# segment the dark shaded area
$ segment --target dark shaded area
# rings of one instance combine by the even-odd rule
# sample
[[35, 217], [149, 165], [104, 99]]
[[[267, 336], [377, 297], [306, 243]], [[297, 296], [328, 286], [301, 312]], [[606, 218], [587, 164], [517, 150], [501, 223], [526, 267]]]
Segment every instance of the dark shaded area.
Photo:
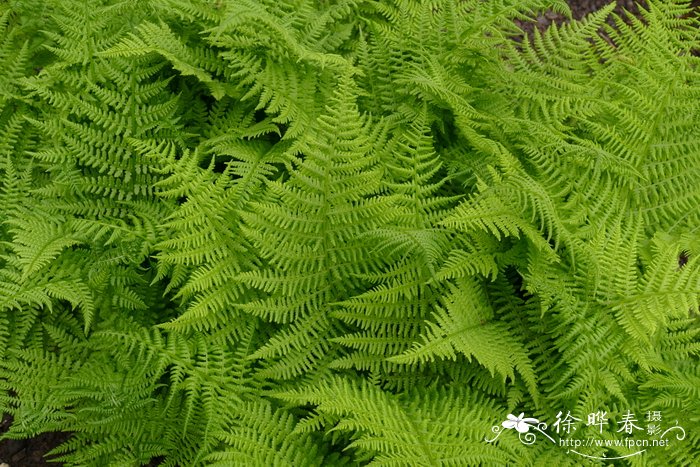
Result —
[[[577, 1], [568, 1], [569, 4], [575, 19], [580, 19], [589, 13], [605, 6], [610, 3], [613, 3], [611, 0], [581, 0]], [[624, 10], [627, 10], [633, 13], [638, 13], [638, 4], [645, 5], [643, 0], [639, 1], [633, 0], [617, 0], [615, 3], [617, 3], [616, 12], [620, 13]]]
[[[56, 467], [62, 465], [60, 462], [52, 462], [44, 457], [46, 453], [68, 440], [71, 434], [63, 432], [51, 432], [42, 434], [30, 439], [23, 440], [5, 439], [0, 441], [0, 464], [4, 463], [12, 467], [36, 467], [51, 466]], [[4, 414], [0, 423], [0, 436], [4, 435], [8, 430], [12, 422], [12, 418], [9, 414]], [[144, 467], [156, 467], [162, 463], [164, 459], [163, 457], [158, 457], [153, 459]]]
[[[616, 3], [615, 12], [619, 14], [625, 11], [629, 11], [635, 14], [639, 12], [638, 4], [646, 5], [644, 1], [628, 0], [569, 0], [568, 3], [574, 19], [578, 20], [583, 18], [588, 14], [601, 8], [611, 3]], [[542, 31], [552, 24], [561, 24], [567, 21], [566, 17], [558, 13], [550, 11], [545, 13], [537, 18], [535, 22], [516, 21], [517, 24], [529, 34], [536, 28]]]
[[[6, 439], [0, 440], [0, 463], [5, 463], [12, 467], [27, 467], [56, 466], [61, 464], [48, 462], [44, 457], [47, 452], [64, 442], [70, 437], [70, 433], [54, 433], [45, 433], [27, 440], [12, 440]], [[547, 11], [533, 22], [518, 21], [517, 23], [527, 34], [531, 34], [535, 28], [543, 30], [552, 24], [560, 24], [566, 21], [565, 17], [557, 13]], [[580, 19], [590, 13], [610, 3], [613, 0], [568, 0], [574, 19]], [[632, 0], [617, 0], [616, 12], [621, 13], [624, 9], [634, 13], [638, 12], [638, 4], [644, 4], [643, 0], [638, 1]], [[0, 424], [0, 436], [7, 432], [12, 422], [12, 418], [5, 413]], [[683, 267], [689, 258], [686, 252], [682, 252], [679, 257], [679, 268]], [[156, 467], [164, 458], [155, 458], [147, 465]], [[700, 12], [700, 0], [694, 0], [692, 5], [697, 8], [696, 12]]]
[[[55, 466], [61, 464], [48, 462], [44, 457], [45, 454], [65, 441], [70, 437], [70, 433], [52, 432], [42, 434], [30, 439], [22, 440], [5, 439], [0, 442], [0, 463], [5, 463], [12, 467], [28, 467]], [[11, 416], [4, 413], [0, 426], [0, 435], [4, 435], [8, 430], [12, 422]]]
[[[572, 12], [572, 15], [575, 20], [581, 19], [590, 13], [595, 11], [611, 3], [615, 3], [616, 5], [614, 12], [623, 16], [625, 12], [629, 12], [635, 15], [639, 15], [639, 10], [640, 4], [643, 8], [648, 4], [643, 0], [568, 0], [567, 2]], [[561, 24], [567, 21], [567, 17], [555, 12], [549, 11], [541, 15], [533, 22], [528, 22], [516, 20], [516, 24], [524, 30], [527, 35], [531, 35], [535, 28], [543, 31], [552, 24]], [[691, 5], [696, 9], [695, 13], [700, 16], [700, 0], [692, 0]]]

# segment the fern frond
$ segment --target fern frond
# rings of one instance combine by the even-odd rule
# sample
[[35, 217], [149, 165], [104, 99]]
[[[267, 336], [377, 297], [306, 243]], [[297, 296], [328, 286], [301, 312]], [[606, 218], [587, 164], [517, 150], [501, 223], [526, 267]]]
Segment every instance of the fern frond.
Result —
[[206, 85], [216, 99], [220, 99], [231, 92], [226, 84], [215, 77], [223, 73], [213, 51], [201, 46], [195, 49], [181, 42], [167, 24], [155, 24], [148, 22], [140, 24], [137, 33], [132, 33], [111, 48], [100, 53], [101, 56], [110, 57], [137, 57], [153, 53], [161, 55], [170, 62], [175, 69], [185, 76], [193, 76]]
[[[267, 348], [275, 354], [291, 346], [301, 354], [290, 354], [295, 365], [276, 365], [286, 377], [304, 372], [328, 350], [328, 344], [322, 341], [333, 335], [331, 323], [327, 319], [328, 305], [346, 297], [350, 291], [345, 281], [355, 275], [368, 271], [372, 264], [358, 241], [360, 235], [389, 221], [386, 209], [389, 205], [389, 198], [378, 196], [381, 175], [376, 166], [376, 156], [371, 152], [372, 140], [365, 119], [359, 115], [352, 97], [353, 81], [346, 74], [342, 79], [326, 114], [318, 118], [318, 131], [299, 141], [293, 149], [303, 155], [290, 174], [289, 183], [271, 182], [268, 186], [274, 197], [269, 201], [251, 203], [248, 211], [241, 213], [245, 223], [244, 232], [254, 243], [270, 266], [242, 273], [239, 278], [251, 286], [265, 291], [269, 296], [260, 301], [241, 305], [239, 309], [289, 324], [260, 351], [269, 356]], [[265, 309], [272, 310], [275, 315], [270, 315]]]
[[241, 416], [233, 418], [230, 428], [215, 435], [223, 443], [222, 447], [207, 456], [204, 460], [208, 465], [218, 466], [274, 465], [287, 466], [324, 466], [324, 458], [310, 435], [294, 433], [297, 420], [288, 412], [281, 409], [274, 409], [271, 404], [261, 401], [246, 403], [240, 410]]
[[445, 299], [444, 309], [438, 307], [434, 314], [435, 323], [429, 323], [420, 344], [415, 345], [409, 351], [388, 360], [400, 363], [409, 363], [421, 361], [431, 361], [436, 358], [444, 358], [455, 359], [458, 351], [469, 359], [473, 356], [478, 362], [486, 367], [493, 375], [497, 373], [504, 378], [515, 379], [514, 370], [517, 369], [526, 380], [530, 389], [536, 390], [536, 378], [524, 346], [516, 340], [504, 324], [493, 321], [493, 312], [482, 289], [474, 281], [462, 280], [452, 287], [450, 295]]
[[[438, 390], [432, 388], [422, 395], [416, 392], [400, 395], [390, 394], [366, 382], [359, 383], [345, 378], [336, 377], [317, 386], [278, 393], [275, 397], [301, 404], [309, 403], [317, 406], [316, 413], [322, 416], [320, 423], [328, 429], [355, 434], [350, 446], [358, 452], [358, 460], [373, 465], [399, 464], [434, 465], [445, 463], [476, 465], [480, 463], [507, 463], [509, 456], [504, 449], [483, 443], [483, 433], [488, 430], [488, 426], [482, 426], [479, 420], [487, 420], [490, 412], [497, 418], [494, 407], [477, 395], [462, 389], [453, 388]], [[307, 421], [313, 423], [314, 418], [301, 421], [298, 429], [303, 429]]]

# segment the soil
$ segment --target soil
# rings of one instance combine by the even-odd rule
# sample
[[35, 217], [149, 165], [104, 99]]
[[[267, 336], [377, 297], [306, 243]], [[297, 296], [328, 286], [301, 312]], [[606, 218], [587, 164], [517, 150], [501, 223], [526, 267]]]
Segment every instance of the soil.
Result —
[[[49, 451], [64, 442], [70, 437], [70, 433], [51, 432], [42, 434], [30, 439], [22, 440], [0, 439], [0, 467], [27, 467], [56, 466], [60, 464], [47, 461], [43, 456]], [[566, 17], [554, 12], [545, 12], [533, 22], [526, 22], [518, 21], [517, 23], [527, 34], [531, 34], [535, 27], [542, 31], [552, 24], [560, 24], [566, 21]], [[580, 19], [592, 12], [612, 2], [609, 0], [568, 0], [574, 19]], [[644, 4], [643, 0], [638, 1], [632, 0], [617, 0], [616, 12], [621, 13], [624, 9], [634, 13], [638, 13], [638, 4]], [[0, 437], [7, 431], [12, 422], [11, 416], [5, 414], [0, 422]], [[700, 11], [700, 0], [694, 0], [693, 5]], [[156, 466], [158, 462], [155, 458], [151, 465]]]
[[[48, 462], [44, 457], [46, 453], [68, 439], [71, 434], [51, 432], [42, 434], [30, 439], [25, 440], [3, 439], [0, 443], [0, 467], [28, 467], [55, 466], [60, 464]], [[12, 419], [9, 415], [5, 414], [0, 423], [0, 434], [4, 434], [12, 423]]]
[[[581, 19], [590, 13], [595, 11], [611, 3], [616, 3], [615, 13], [620, 14], [627, 12], [638, 15], [640, 6], [644, 7], [647, 5], [645, 0], [566, 0], [572, 12], [572, 15], [575, 20]], [[561, 24], [567, 21], [567, 17], [555, 12], [549, 11], [537, 17], [534, 22], [528, 22], [516, 20], [516, 24], [522, 28], [527, 35], [531, 35], [535, 28], [543, 31], [552, 24]], [[700, 0], [694, 0], [690, 3], [695, 9], [695, 14], [700, 16]]]
[[[616, 3], [615, 13], [620, 13], [628, 11], [634, 14], [639, 14], [639, 5], [646, 6], [645, 0], [617, 0], [616, 2], [612, 0], [569, 0], [568, 3], [571, 10], [573, 18], [577, 20], [581, 19], [590, 13], [595, 11], [611, 3]], [[516, 21], [517, 24], [529, 34], [536, 28], [543, 30], [553, 23], [557, 24], [561, 24], [567, 21], [567, 17], [555, 12], [549, 11], [541, 15], [533, 22]]]

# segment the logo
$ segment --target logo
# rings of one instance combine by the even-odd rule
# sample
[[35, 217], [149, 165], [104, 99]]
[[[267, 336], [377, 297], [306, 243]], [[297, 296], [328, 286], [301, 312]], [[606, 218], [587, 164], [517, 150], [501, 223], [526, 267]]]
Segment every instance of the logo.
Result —
[[[485, 441], [491, 444], [505, 432], [513, 430], [524, 445], [534, 445], [540, 438], [566, 449], [567, 453], [591, 459], [608, 460], [622, 459], [642, 455], [647, 449], [670, 446], [672, 442], [685, 440], [686, 430], [676, 422], [669, 426], [664, 423], [661, 411], [647, 411], [642, 421], [638, 420], [637, 416], [629, 410], [618, 415], [618, 421], [610, 418], [607, 411], [597, 411], [586, 414], [586, 420], [577, 417], [567, 410], [558, 412], [550, 429], [547, 423], [531, 417], [526, 417], [524, 412], [518, 415], [508, 414], [505, 421], [498, 425], [494, 425], [491, 430], [495, 436], [490, 439], [486, 436]], [[600, 452], [600, 448], [613, 448], [623, 447], [634, 451], [630, 453], [615, 457], [597, 456], [592, 451]]]

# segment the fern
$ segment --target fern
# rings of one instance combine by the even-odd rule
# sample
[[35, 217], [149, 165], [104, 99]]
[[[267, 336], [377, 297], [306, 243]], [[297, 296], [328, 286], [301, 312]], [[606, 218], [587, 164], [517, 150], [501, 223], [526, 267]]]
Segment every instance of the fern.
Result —
[[[700, 166], [698, 94], [698, 24], [687, 1], [648, 0], [638, 16], [612, 14], [613, 6], [518, 42], [514, 20], [529, 20], [548, 8], [569, 15], [564, 1], [377, 1], [44, 0], [0, 3], [0, 408], [15, 420], [2, 439], [29, 438], [51, 430], [71, 433], [50, 455], [66, 465], [461, 465], [579, 465], [585, 455], [592, 466], [616, 458], [619, 465], [690, 465], [699, 457], [698, 378], [700, 291], [700, 197], [694, 178]], [[624, 442], [644, 434], [617, 430], [623, 416], [661, 412], [661, 425], [686, 435], [671, 440], [672, 450], [651, 447], [637, 453]], [[591, 431], [602, 444], [573, 450], [558, 444], [557, 411], [581, 418], [575, 437]], [[585, 427], [585, 416], [606, 410], [608, 425]]]
[[240, 275], [244, 282], [267, 293], [268, 297], [241, 306], [245, 312], [284, 325], [254, 356], [267, 359], [280, 355], [286, 356], [273, 363], [266, 372], [269, 376], [288, 378], [309, 370], [330, 350], [328, 340], [336, 332], [328, 318], [331, 305], [354, 292], [347, 279], [369, 270], [374, 266], [358, 242], [359, 234], [388, 222], [391, 211], [388, 197], [379, 195], [381, 173], [376, 167], [376, 156], [370, 152], [376, 136], [369, 133], [352, 100], [352, 80], [347, 76], [342, 79], [326, 114], [318, 118], [318, 130], [290, 149], [304, 158], [291, 170], [289, 183], [270, 182], [270, 190], [273, 200], [251, 204], [250, 211], [244, 213], [245, 232], [256, 245], [269, 266]]
[[358, 451], [359, 459], [373, 460], [372, 464], [401, 464], [428, 465], [449, 464], [506, 463], [508, 458], [503, 451], [492, 446], [484, 448], [478, 424], [471, 423], [472, 419], [485, 419], [484, 414], [494, 409], [477, 396], [463, 390], [447, 390], [440, 392], [433, 388], [421, 394], [409, 393], [401, 397], [387, 393], [366, 382], [358, 382], [336, 377], [317, 387], [306, 388], [279, 394], [278, 397], [298, 403], [310, 403], [318, 407], [314, 416], [302, 421], [297, 429], [303, 433], [327, 425], [338, 431], [357, 432], [359, 436], [348, 446]]

